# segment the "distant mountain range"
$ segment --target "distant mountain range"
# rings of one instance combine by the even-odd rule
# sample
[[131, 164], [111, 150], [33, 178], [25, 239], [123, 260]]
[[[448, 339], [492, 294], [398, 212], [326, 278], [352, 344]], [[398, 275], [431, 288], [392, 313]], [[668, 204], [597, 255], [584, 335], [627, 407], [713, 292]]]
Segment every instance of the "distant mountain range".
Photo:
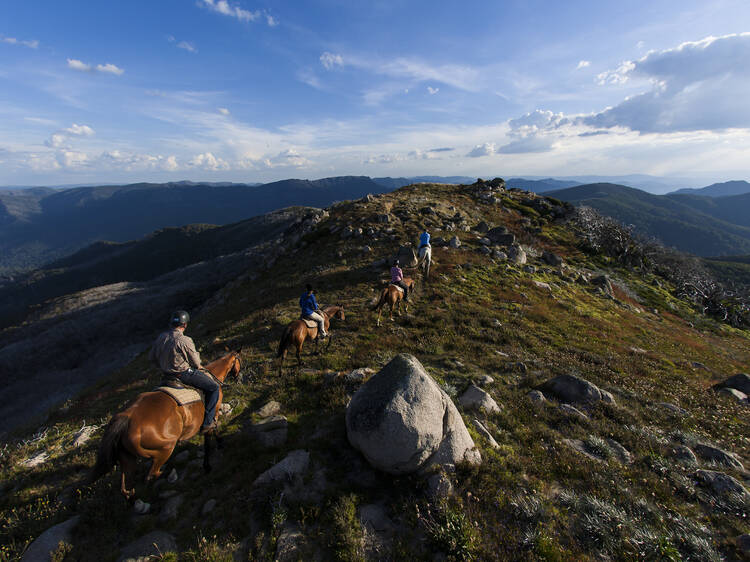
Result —
[[716, 183], [703, 188], [696, 189], [690, 188], [685, 188], [673, 192], [670, 194], [688, 194], [701, 195], [711, 197], [722, 197], [750, 193], [750, 183], [742, 180], [736, 180], [719, 183]]
[[563, 189], [576, 186], [581, 184], [581, 182], [569, 180], [559, 180], [550, 178], [539, 180], [531, 180], [520, 178], [512, 178], [505, 181], [508, 188], [518, 188], [537, 193], [545, 193], [551, 191]]
[[656, 195], [626, 186], [606, 183], [595, 183], [545, 193], [546, 195], [579, 205], [587, 205], [626, 224], [633, 224], [639, 232], [655, 237], [668, 245], [687, 252], [702, 256], [718, 256], [750, 253], [750, 194], [716, 198], [698, 195], [684, 195], [678, 194]]

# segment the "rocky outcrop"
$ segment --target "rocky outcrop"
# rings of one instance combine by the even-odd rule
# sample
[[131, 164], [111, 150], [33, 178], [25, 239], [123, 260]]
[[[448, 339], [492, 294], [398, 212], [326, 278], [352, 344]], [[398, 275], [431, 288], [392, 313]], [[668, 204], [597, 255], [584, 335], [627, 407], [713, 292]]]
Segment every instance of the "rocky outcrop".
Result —
[[407, 354], [399, 354], [356, 392], [347, 408], [346, 417], [347, 436], [352, 446], [361, 451], [370, 464], [380, 470], [393, 474], [409, 474], [436, 464], [454, 464], [465, 460], [474, 463], [479, 463], [481, 458], [455, 406], [449, 397], [427, 373], [416, 358]]

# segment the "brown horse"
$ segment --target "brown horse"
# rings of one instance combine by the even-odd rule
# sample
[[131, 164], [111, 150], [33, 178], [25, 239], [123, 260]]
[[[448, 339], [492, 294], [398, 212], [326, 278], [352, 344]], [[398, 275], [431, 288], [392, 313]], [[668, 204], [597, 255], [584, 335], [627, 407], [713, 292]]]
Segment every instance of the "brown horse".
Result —
[[[296, 349], [296, 355], [298, 362], [298, 367], [302, 366], [301, 356], [301, 352], [304, 342], [309, 339], [315, 342], [317, 352], [318, 338], [318, 327], [308, 327], [303, 319], [298, 319], [289, 323], [282, 336], [278, 347], [277, 356], [279, 359], [279, 375], [282, 375], [283, 364], [289, 347], [294, 345]], [[321, 311], [324, 321], [324, 326], [326, 331], [329, 335], [329, 340], [326, 350], [330, 347], [332, 339], [329, 331], [330, 321], [333, 317], [339, 320], [345, 320], [344, 306], [329, 306]]]
[[[122, 470], [121, 491], [127, 500], [134, 499], [133, 476], [138, 457], [153, 459], [146, 481], [158, 478], [162, 473], [161, 468], [171, 455], [177, 443], [192, 438], [199, 430], [204, 417], [204, 406], [201, 401], [179, 407], [173, 398], [160, 391], [141, 393], [129, 407], [112, 418], [102, 438], [96, 463], [89, 482], [93, 482], [110, 471], [118, 461]], [[240, 369], [239, 350], [204, 366], [221, 384], [230, 372], [238, 376]], [[203, 465], [206, 472], [210, 471], [210, 434], [204, 436], [205, 451]], [[220, 389], [217, 407], [217, 418], [224, 394]]]
[[[382, 309], [386, 304], [390, 304], [390, 320], [393, 321], [394, 307], [400, 317], [400, 308], [401, 302], [404, 298], [404, 292], [392, 284], [390, 284], [382, 290], [378, 301], [370, 310], [378, 310], [377, 326], [381, 326], [381, 318]], [[415, 282], [413, 279], [405, 277], [402, 281], [407, 285], [410, 296], [414, 292]], [[408, 301], [404, 303], [406, 312], [408, 312]]]

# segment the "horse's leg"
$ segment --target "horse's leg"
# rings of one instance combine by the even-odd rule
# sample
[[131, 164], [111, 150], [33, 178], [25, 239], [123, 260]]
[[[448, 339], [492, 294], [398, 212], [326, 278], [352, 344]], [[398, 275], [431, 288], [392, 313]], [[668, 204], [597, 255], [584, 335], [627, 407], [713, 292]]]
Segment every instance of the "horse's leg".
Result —
[[208, 434], [204, 434], [204, 454], [203, 467], [205, 472], [208, 473], [211, 471], [210, 458], [211, 451], [210, 438], [210, 434], [206, 433]]
[[301, 353], [304, 341], [305, 340], [302, 340], [296, 344], [296, 355], [298, 362], [298, 369], [301, 369], [302, 367]]
[[127, 451], [121, 449], [118, 456], [121, 470], [121, 492], [128, 501], [133, 500], [135, 496], [134, 479], [134, 475], [136, 468], [136, 457]]
[[285, 349], [279, 359], [279, 375], [280, 377], [283, 373], [283, 365], [287, 351]]
[[164, 465], [171, 455], [175, 447], [176, 443], [172, 443], [154, 451], [152, 458], [152, 465], [147, 477], [147, 481], [152, 481], [161, 476], [162, 472], [160, 468]]
[[382, 306], [378, 308], [377, 324], [376, 322], [376, 324], [377, 326], [381, 326], [381, 322]]

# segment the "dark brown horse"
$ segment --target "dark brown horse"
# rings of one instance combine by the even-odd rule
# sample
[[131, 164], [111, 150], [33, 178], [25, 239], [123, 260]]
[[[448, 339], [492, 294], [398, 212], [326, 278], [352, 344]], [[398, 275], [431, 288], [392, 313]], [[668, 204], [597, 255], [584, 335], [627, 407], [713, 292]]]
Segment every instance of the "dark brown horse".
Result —
[[[150, 481], [160, 476], [162, 467], [172, 453], [177, 443], [192, 438], [199, 430], [204, 417], [204, 406], [201, 401], [179, 407], [173, 398], [160, 391], [142, 392], [129, 407], [112, 418], [102, 438], [96, 464], [91, 475], [91, 483], [106, 474], [119, 462], [122, 471], [121, 492], [129, 500], [134, 498], [135, 492], [133, 478], [138, 457], [149, 458], [153, 460], [146, 480]], [[219, 382], [223, 382], [229, 373], [236, 375], [240, 372], [239, 351], [231, 352], [219, 359], [204, 366]], [[204, 469], [210, 472], [210, 434], [205, 434], [204, 439]], [[223, 393], [220, 388], [217, 406], [217, 417], [223, 398]]]
[[[303, 319], [298, 319], [289, 323], [282, 336], [278, 347], [277, 356], [279, 359], [279, 374], [282, 375], [283, 364], [289, 347], [294, 345], [296, 349], [296, 355], [298, 362], [298, 367], [301, 367], [302, 363], [300, 354], [304, 343], [307, 339], [314, 341], [317, 349], [318, 339], [318, 327], [308, 327]], [[329, 331], [330, 321], [333, 317], [339, 320], [345, 320], [344, 310], [344, 306], [329, 306], [320, 311], [324, 319], [324, 324], [325, 330], [329, 335], [329, 340], [326, 350], [330, 347], [332, 337]]]
[[[401, 315], [400, 310], [401, 303], [404, 298], [404, 291], [390, 283], [388, 286], [382, 289], [379, 299], [375, 305], [370, 310], [378, 310], [377, 326], [381, 325], [380, 319], [383, 307], [387, 304], [390, 306], [390, 320], [393, 321], [393, 313], [395, 308], [399, 316]], [[402, 281], [407, 285], [410, 296], [414, 292], [415, 282], [413, 279], [405, 277]], [[408, 312], [408, 301], [404, 303], [406, 312]]]

